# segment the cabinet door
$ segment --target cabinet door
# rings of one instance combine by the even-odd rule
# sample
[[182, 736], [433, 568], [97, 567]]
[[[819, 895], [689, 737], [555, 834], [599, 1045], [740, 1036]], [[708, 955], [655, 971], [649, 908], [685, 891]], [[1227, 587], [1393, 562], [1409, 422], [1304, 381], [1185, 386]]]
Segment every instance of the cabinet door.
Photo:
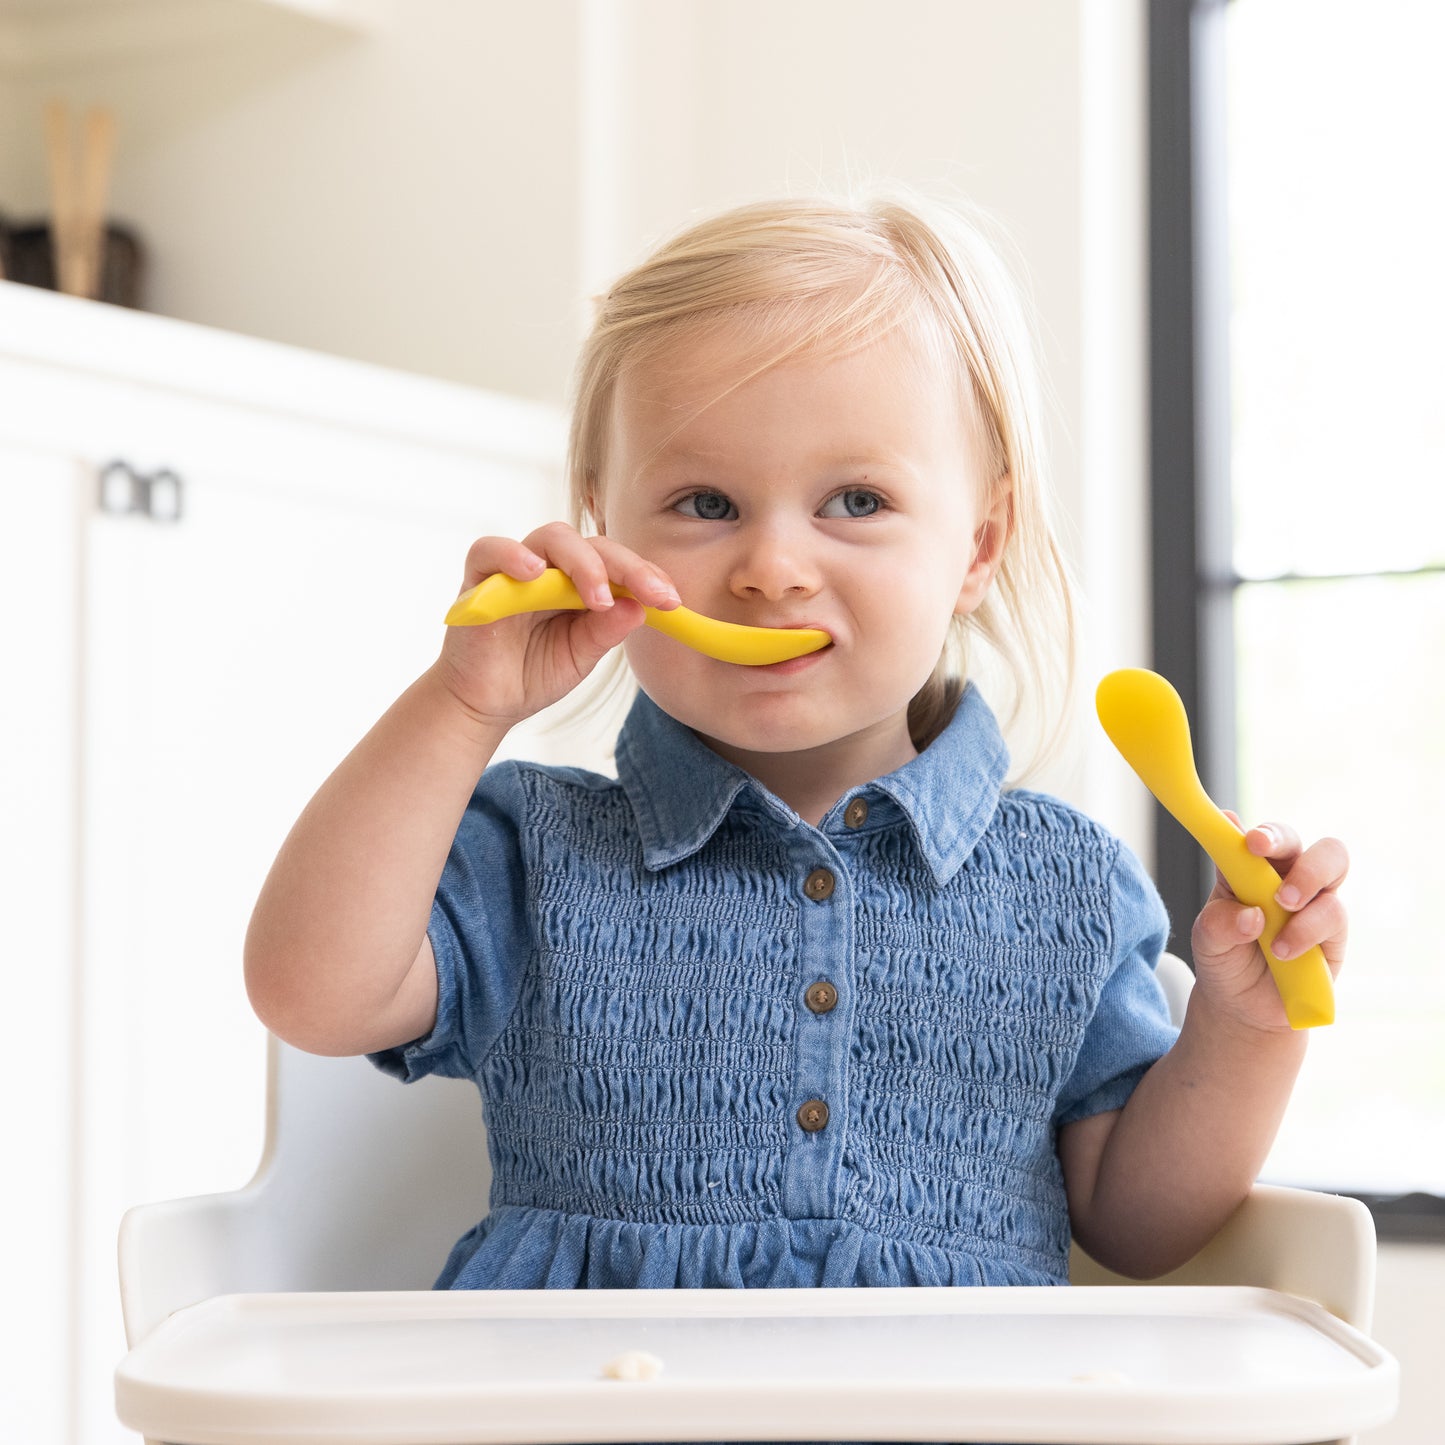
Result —
[[[428, 459], [342, 458], [320, 446], [314, 464], [330, 469], [328, 486], [278, 485], [270, 468], [208, 464], [182, 468], [182, 518], [173, 524], [95, 512], [84, 524], [82, 959], [77, 1039], [82, 1085], [84, 1297], [80, 1314], [83, 1442], [122, 1437], [112, 1418], [110, 1372], [123, 1350], [113, 1262], [116, 1222], [132, 1202], [238, 1188], [258, 1164], [263, 1136], [265, 1038], [243, 995], [242, 943], [250, 909], [285, 832], [321, 781], [396, 696], [434, 657], [470, 539], [482, 531], [517, 530], [552, 512], [552, 497], [536, 476], [474, 476], [468, 485], [444, 467], [428, 482]], [[314, 436], [297, 435], [289, 454], [317, 448]], [[342, 464], [353, 466], [353, 486], [334, 486]]]
[[0, 1269], [6, 1303], [0, 1321], [0, 1440], [46, 1444], [71, 1439], [71, 1268], [76, 1174], [72, 1135], [76, 1103], [69, 1063], [75, 934], [76, 694], [75, 524], [80, 470], [71, 458], [0, 440], [0, 489], [6, 516], [0, 530], [0, 909], [3, 927], [6, 1086], [0, 1098], [3, 1186], [0, 1190]]

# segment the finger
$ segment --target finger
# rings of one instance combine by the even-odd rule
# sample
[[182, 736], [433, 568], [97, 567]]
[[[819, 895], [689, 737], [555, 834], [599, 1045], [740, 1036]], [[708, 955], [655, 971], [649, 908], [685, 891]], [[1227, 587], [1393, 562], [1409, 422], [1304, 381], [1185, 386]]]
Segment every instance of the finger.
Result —
[[646, 605], [668, 610], [680, 604], [676, 587], [666, 573], [631, 550], [605, 536], [584, 537], [565, 523], [551, 523], [529, 535], [527, 543], [569, 576], [588, 608], [598, 611], [610, 611], [614, 601], [613, 586], [625, 587]]
[[680, 595], [671, 577], [661, 568], [610, 538], [602, 536], [590, 539], [596, 551], [606, 564], [610, 580], [617, 585], [625, 587], [646, 605], [669, 611], [680, 604]]
[[1246, 844], [1250, 851], [1275, 863], [1288, 865], [1300, 852], [1302, 845], [1298, 833], [1287, 824], [1268, 822], [1250, 828], [1245, 833]]
[[501, 572], [519, 581], [527, 581], [536, 577], [546, 566], [544, 559], [525, 543], [504, 537], [483, 537], [474, 541], [468, 550], [460, 592], [466, 592], [490, 575]]
[[525, 539], [527, 545], [570, 578], [588, 609], [604, 611], [611, 608], [614, 601], [605, 563], [598, 554], [594, 539], [585, 537], [567, 523], [551, 522], [537, 529]]
[[1318, 841], [1302, 852], [1285, 869], [1276, 897], [1281, 906], [1291, 911], [1297, 911], [1322, 894], [1337, 890], [1346, 878], [1349, 868], [1349, 856], [1344, 844], [1337, 839], [1330, 837]]
[[575, 614], [576, 621], [572, 623], [567, 639], [572, 651], [573, 662], [579, 674], [584, 676], [592, 670], [605, 654], [617, 646], [633, 631], [645, 622], [646, 616], [642, 604], [630, 599], [620, 598], [609, 609]]
[[1297, 913], [1293, 913], [1269, 946], [1278, 959], [1295, 958], [1317, 945], [1321, 947], [1327, 960], [1336, 971], [1343, 958], [1348, 935], [1348, 914], [1343, 902], [1336, 892], [1325, 891]]
[[1191, 944], [1196, 964], [1229, 975], [1257, 967], [1256, 944], [1264, 929], [1266, 920], [1262, 910], [1241, 904], [1230, 898], [1215, 898], [1208, 901], [1195, 920], [1191, 935]]

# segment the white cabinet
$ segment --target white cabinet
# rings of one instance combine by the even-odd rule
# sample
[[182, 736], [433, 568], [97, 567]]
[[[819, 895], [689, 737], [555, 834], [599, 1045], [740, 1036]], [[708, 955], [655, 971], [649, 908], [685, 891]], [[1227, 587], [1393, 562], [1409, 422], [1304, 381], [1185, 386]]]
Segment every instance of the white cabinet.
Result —
[[[0, 1439], [76, 1445], [126, 1437], [111, 1417], [111, 1371], [123, 1349], [115, 1277], [115, 1233], [122, 1211], [135, 1201], [236, 1187], [254, 1170], [263, 1133], [264, 1035], [245, 1002], [239, 962], [247, 914], [282, 836], [314, 788], [392, 699], [433, 657], [471, 538], [486, 532], [520, 533], [560, 510], [561, 417], [538, 406], [0, 283], [0, 731], [0, 871], [8, 1008], [3, 1226]], [[102, 510], [100, 475], [111, 461], [109, 503], [150, 495], [168, 520]], [[545, 734], [513, 741], [535, 757], [550, 750]]]

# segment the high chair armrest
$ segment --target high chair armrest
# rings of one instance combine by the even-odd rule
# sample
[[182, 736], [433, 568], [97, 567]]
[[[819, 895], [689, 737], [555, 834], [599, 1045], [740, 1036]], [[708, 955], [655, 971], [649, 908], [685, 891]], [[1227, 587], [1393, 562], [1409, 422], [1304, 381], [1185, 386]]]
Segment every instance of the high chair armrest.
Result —
[[132, 1207], [122, 1218], [118, 1243], [122, 1309], [128, 1345], [132, 1347], [174, 1311], [209, 1297], [262, 1286], [264, 1249], [258, 1247], [257, 1233], [261, 1223], [252, 1191], [242, 1191], [151, 1203]]
[[1294, 1188], [1258, 1184], [1211, 1242], [1186, 1264], [1152, 1281], [1132, 1281], [1098, 1265], [1075, 1243], [1069, 1270], [1074, 1285], [1246, 1285], [1271, 1289], [1313, 1300], [1366, 1335], [1371, 1327], [1375, 1291], [1376, 1241], [1373, 1219], [1367, 1207], [1357, 1199]]

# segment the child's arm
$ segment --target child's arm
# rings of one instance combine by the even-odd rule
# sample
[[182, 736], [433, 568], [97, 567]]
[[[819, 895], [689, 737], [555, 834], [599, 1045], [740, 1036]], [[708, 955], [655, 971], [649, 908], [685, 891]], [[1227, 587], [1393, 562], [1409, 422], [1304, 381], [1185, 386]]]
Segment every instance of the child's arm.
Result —
[[[1261, 910], [1242, 906], [1219, 880], [1192, 933], [1197, 980], [1177, 1044], [1147, 1072], [1123, 1109], [1080, 1120], [1060, 1130], [1059, 1145], [1075, 1237], [1100, 1264], [1137, 1278], [1158, 1275], [1186, 1261], [1213, 1236], [1248, 1193], [1273, 1142], [1304, 1055], [1307, 1035], [1290, 1029], [1262, 953], [1255, 944], [1264, 924]], [[1328, 838], [1303, 851], [1293, 831], [1272, 825], [1248, 833], [1250, 851], [1273, 860], [1283, 875], [1278, 901], [1294, 914], [1275, 942], [1280, 957], [1320, 944], [1333, 973], [1343, 961], [1348, 921], [1337, 891], [1349, 864], [1343, 844]]]
[[658, 570], [604, 539], [585, 539], [569, 527], [553, 523], [521, 543], [497, 538], [479, 540], [469, 552], [463, 590], [499, 570], [526, 581], [550, 564], [566, 570], [595, 611], [515, 617], [487, 627], [449, 628], [438, 661], [403, 694], [316, 793], [283, 845], [254, 910], [245, 946], [246, 984], [256, 1014], [280, 1037], [310, 1051], [339, 1055], [399, 1046], [428, 1032], [435, 1021], [436, 969], [426, 933], [433, 898], [455, 833], [479, 777], [511, 726], [564, 696], [645, 617], [638, 602], [612, 598], [609, 581], [621, 583], [656, 607], [676, 606], [676, 592]]

